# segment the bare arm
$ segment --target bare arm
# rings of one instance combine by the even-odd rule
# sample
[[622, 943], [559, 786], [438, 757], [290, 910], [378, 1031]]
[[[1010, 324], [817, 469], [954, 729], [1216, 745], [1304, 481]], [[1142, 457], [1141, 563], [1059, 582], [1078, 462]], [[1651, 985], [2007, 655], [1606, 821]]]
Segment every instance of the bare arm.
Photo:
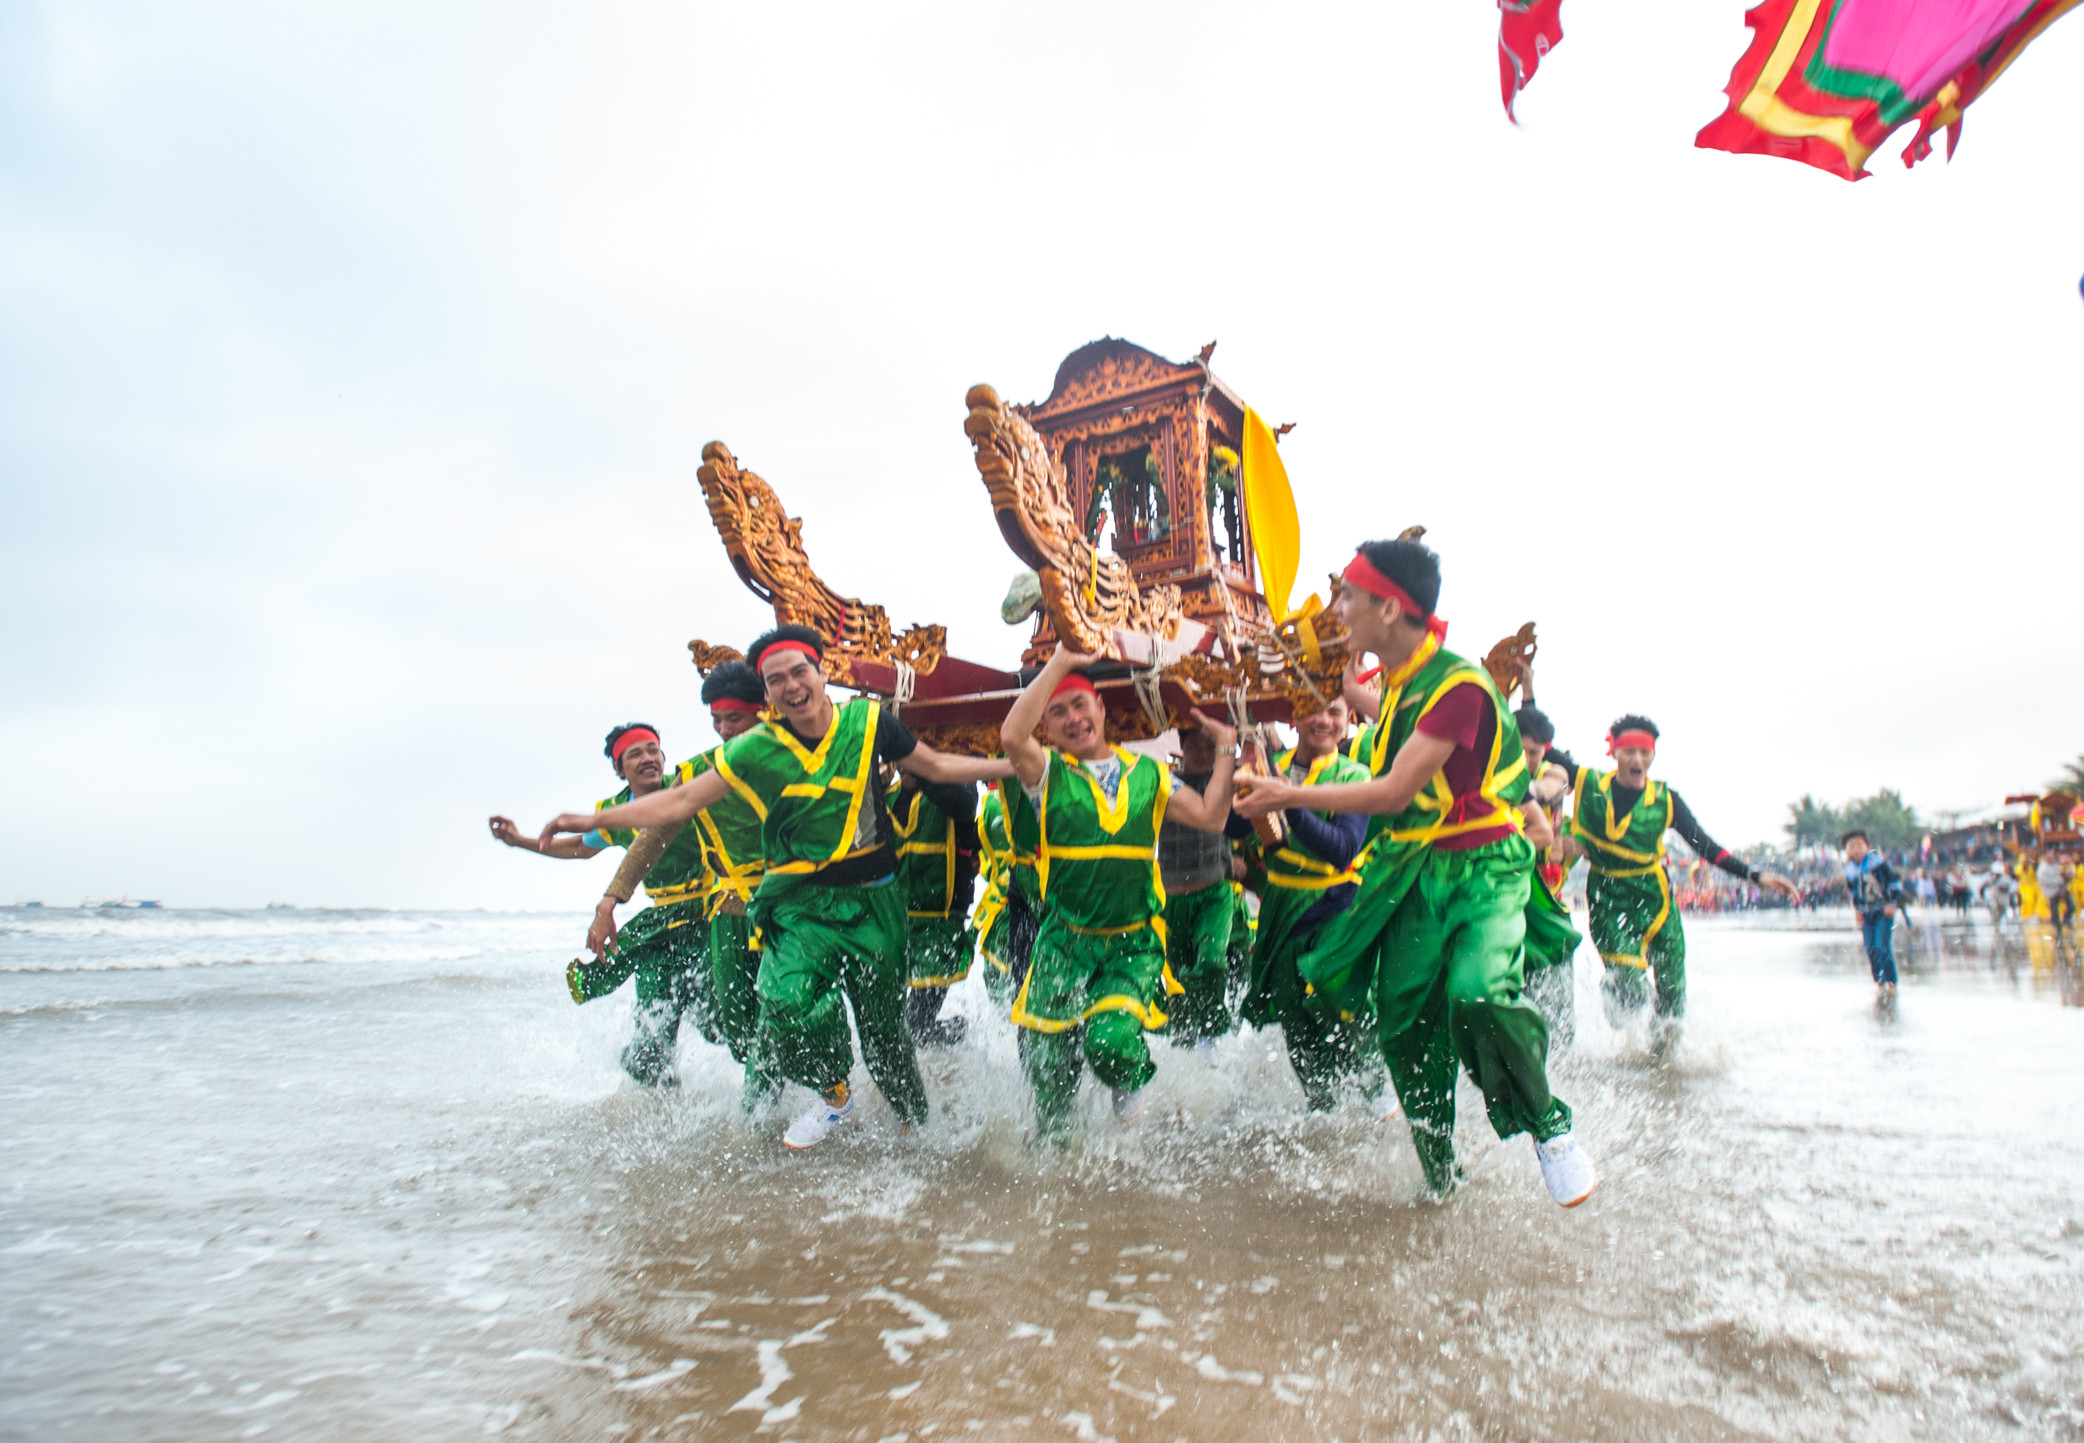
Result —
[[1363, 782], [1315, 786], [1306, 789], [1280, 779], [1247, 778], [1251, 790], [1235, 807], [1242, 815], [1259, 816], [1292, 806], [1324, 811], [1378, 815], [1402, 812], [1439, 771], [1454, 749], [1454, 741], [1416, 732], [1399, 748], [1388, 774]]
[[503, 816], [493, 816], [489, 821], [490, 830], [495, 839], [508, 846], [558, 859], [590, 859], [602, 849], [589, 846], [579, 836], [563, 836], [545, 845], [537, 839], [521, 834], [515, 823]]
[[661, 827], [643, 830], [630, 846], [603, 896], [597, 904], [585, 945], [597, 955], [602, 955], [616, 944], [619, 935], [614, 915], [618, 905], [629, 901], [678, 832], [678, 827]]
[[1187, 787], [1174, 788], [1166, 807], [1168, 817], [1188, 827], [1209, 832], [1223, 832], [1232, 806], [1236, 731], [1196, 709], [1193, 714], [1197, 722], [1215, 741], [1217, 752], [1210, 781], [1204, 791], [1198, 793]]
[[898, 770], [928, 782], [964, 784], [992, 782], [1014, 774], [1014, 767], [1005, 758], [977, 758], [941, 752], [922, 742], [907, 756], [895, 764]]
[[1092, 657], [1070, 651], [1060, 643], [1040, 673], [1021, 693], [1001, 726], [1001, 741], [1012, 770], [1024, 787], [1039, 786], [1047, 769], [1047, 749], [1034, 737], [1049, 700], [1058, 684], [1073, 669], [1090, 661]]
[[677, 827], [659, 827], [642, 830], [630, 846], [605, 892], [603, 900], [616, 903], [628, 903], [681, 828]]
[[714, 805], [729, 795], [729, 784], [719, 772], [708, 771], [679, 786], [665, 788], [632, 801], [597, 812], [561, 814], [545, 826], [539, 838], [545, 845], [561, 833], [581, 834], [599, 828], [605, 831], [632, 830], [666, 827], [670, 836], [697, 812]]
[[1527, 840], [1538, 850], [1547, 848], [1554, 842], [1555, 835], [1546, 811], [1536, 799], [1529, 797], [1519, 804]]

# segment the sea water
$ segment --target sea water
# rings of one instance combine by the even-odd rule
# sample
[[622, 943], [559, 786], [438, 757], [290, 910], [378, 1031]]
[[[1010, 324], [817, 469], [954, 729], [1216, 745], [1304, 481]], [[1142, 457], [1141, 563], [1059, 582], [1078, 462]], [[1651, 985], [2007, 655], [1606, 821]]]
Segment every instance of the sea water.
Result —
[[1605, 1179], [1591, 1202], [1567, 1212], [1548, 1201], [1527, 1139], [1497, 1141], [1465, 1084], [1459, 1138], [1469, 1180], [1447, 1203], [1426, 1200], [1403, 1122], [1376, 1123], [1358, 1098], [1333, 1115], [1307, 1116], [1275, 1031], [1224, 1038], [1214, 1065], [1163, 1044], [1145, 1119], [1123, 1129], [1089, 1089], [1083, 1135], [1062, 1155], [1035, 1151], [1012, 1037], [973, 979], [950, 1000], [971, 1022], [962, 1046], [921, 1054], [934, 1120], [905, 1136], [858, 1068], [856, 1116], [810, 1154], [780, 1147], [781, 1115], [742, 1119], [729, 1055], [686, 1030], [677, 1093], [643, 1092], [619, 1074], [629, 992], [575, 1008], [560, 980], [586, 918], [458, 913], [1, 910], [0, 1435], [17, 1439], [724, 1438], [2038, 1438], [2084, 1431], [2084, 1019], [2066, 954], [1998, 944], [1981, 924], [1948, 924], [1912, 945], [1898, 1007], [1879, 1013], [1847, 917], [1691, 923], [1691, 1015], [1676, 1047], [1601, 1019], [1595, 956], [1579, 954], [1577, 1043], [1550, 1066]]

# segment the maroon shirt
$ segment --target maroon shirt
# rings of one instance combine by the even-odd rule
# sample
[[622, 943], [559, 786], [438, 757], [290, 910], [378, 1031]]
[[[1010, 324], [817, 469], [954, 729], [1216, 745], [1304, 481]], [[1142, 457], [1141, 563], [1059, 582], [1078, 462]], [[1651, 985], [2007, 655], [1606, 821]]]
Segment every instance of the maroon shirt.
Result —
[[[1481, 788], [1489, 756], [1496, 741], [1498, 726], [1496, 707], [1484, 686], [1471, 680], [1452, 687], [1416, 724], [1416, 730], [1432, 737], [1453, 742], [1455, 748], [1441, 768], [1455, 801], [1444, 819], [1455, 824], [1493, 810], [1492, 804], [1482, 797]], [[1442, 851], [1468, 850], [1510, 836], [1516, 829], [1510, 822], [1436, 839], [1431, 845]]]

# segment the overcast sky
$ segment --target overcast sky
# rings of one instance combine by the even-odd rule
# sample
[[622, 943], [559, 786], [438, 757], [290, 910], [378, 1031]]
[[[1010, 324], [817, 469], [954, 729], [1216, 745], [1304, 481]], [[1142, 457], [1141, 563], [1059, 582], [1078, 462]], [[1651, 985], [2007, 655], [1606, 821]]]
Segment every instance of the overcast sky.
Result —
[[616, 720], [654, 721], [676, 755], [709, 741], [685, 641], [745, 643], [769, 616], [730, 573], [694, 481], [701, 444], [720, 437], [781, 491], [826, 579], [908, 621], [942, 621], [960, 655], [1008, 664], [1021, 644], [995, 612], [1012, 571], [960, 428], [967, 385], [1040, 400], [1067, 351], [1118, 334], [1179, 360], [1216, 338], [1215, 370], [1271, 420], [1299, 423], [1282, 447], [1302, 512], [1306, 585], [1370, 538], [1422, 521], [1443, 557], [1453, 641], [1474, 652], [1531, 617], [1541, 628], [1540, 696], [1582, 756], [1620, 710], [1646, 710], [1665, 728], [1658, 766], [1726, 845], [1776, 837], [1789, 799], [1897, 787], [1928, 812], [2038, 786], [2083, 747], [2078, 541], [2084, 194], [2076, 184], [2084, 18], [2057, 24], [1970, 114], [1958, 161], [1904, 173], [1889, 146], [1857, 187], [1794, 164], [1692, 149], [1746, 40], [1740, 1], [1569, 0], [1562, 44], [1508, 126], [1497, 103], [1494, 8], [1477, 0], [1360, 5], [382, 5], [0, 6], [0, 817], [0, 901], [141, 895], [179, 904], [575, 907], [598, 895], [608, 864], [554, 863], [495, 847], [483, 819], [504, 810], [528, 825], [613, 790], [600, 739]]

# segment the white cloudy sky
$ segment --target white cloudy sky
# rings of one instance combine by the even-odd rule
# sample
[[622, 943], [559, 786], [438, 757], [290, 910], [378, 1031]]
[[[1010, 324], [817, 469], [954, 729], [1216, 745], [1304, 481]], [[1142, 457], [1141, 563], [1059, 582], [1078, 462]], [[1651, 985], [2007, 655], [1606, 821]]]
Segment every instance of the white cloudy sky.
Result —
[[620, 718], [656, 721], [677, 753], [706, 740], [686, 639], [746, 640], [764, 614], [727, 569], [693, 480], [700, 445], [720, 437], [783, 491], [828, 579], [908, 620], [942, 620], [961, 654], [1004, 663], [1019, 646], [995, 609], [1014, 562], [994, 531], [960, 426], [968, 384], [1039, 399], [1066, 351], [1111, 333], [1180, 359], [1215, 337], [1217, 370], [1270, 418], [1300, 423], [1283, 448], [1303, 509], [1306, 578], [1341, 563], [1353, 541], [1424, 521], [1443, 555], [1456, 640], [1479, 647], [1531, 616], [1543, 632], [1542, 698], [1580, 750], [1622, 709], [1648, 710], [1667, 731], [1660, 766], [1726, 843], [1774, 836], [1789, 798], [1897, 786], [1924, 808], [1970, 807], [2042, 781], [2084, 746], [2077, 623], [2084, 198], [2075, 183], [2084, 18], [2057, 25], [1971, 115], [1959, 162], [1906, 175], [1888, 149], [1858, 187], [1792, 165], [1691, 149], [1745, 40], [1740, 1], [1569, 0], [1567, 35], [1509, 127], [1496, 101], [1493, 9], [1479, 0], [1259, 5], [12, 5], [0, 10], [0, 817], [0, 901], [134, 894], [181, 902], [571, 907], [597, 895], [606, 871], [496, 849], [482, 818], [502, 809], [529, 823], [612, 789], [599, 739]]

